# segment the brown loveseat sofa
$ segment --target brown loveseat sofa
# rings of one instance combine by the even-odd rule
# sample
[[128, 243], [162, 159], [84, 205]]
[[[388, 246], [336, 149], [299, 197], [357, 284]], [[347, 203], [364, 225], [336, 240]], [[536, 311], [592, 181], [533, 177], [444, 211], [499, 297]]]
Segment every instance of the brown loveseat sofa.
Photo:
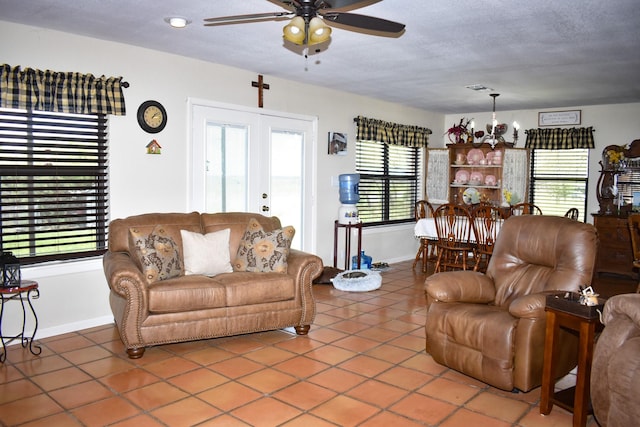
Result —
[[321, 273], [323, 265], [319, 257], [293, 249], [289, 251], [284, 272], [265, 272], [239, 271], [235, 264], [232, 272], [225, 272], [210, 277], [200, 274], [180, 274], [165, 279], [143, 274], [135, 233], [145, 236], [161, 228], [163, 241], [178, 253], [183, 253], [182, 229], [202, 236], [228, 229], [228, 246], [231, 265], [244, 238], [251, 219], [255, 218], [265, 232], [282, 229], [279, 219], [251, 213], [218, 213], [212, 214], [188, 213], [162, 213], [144, 214], [111, 221], [109, 229], [109, 247], [102, 261], [110, 291], [110, 304], [119, 333], [130, 358], [141, 358], [147, 346], [218, 337], [276, 329], [293, 326], [299, 335], [306, 334], [315, 315], [315, 305], [312, 293], [312, 280]]

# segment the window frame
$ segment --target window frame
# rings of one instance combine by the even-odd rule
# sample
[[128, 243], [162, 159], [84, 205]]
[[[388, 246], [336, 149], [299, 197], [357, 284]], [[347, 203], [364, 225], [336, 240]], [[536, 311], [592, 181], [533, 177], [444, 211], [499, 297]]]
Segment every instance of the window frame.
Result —
[[[424, 167], [424, 148], [398, 145], [393, 145], [375, 141], [356, 140], [356, 172], [360, 174], [359, 191], [360, 200], [357, 205], [363, 227], [369, 227], [385, 225], [395, 225], [415, 222], [414, 212], [415, 204], [419, 197], [421, 183]], [[404, 206], [394, 206], [391, 188], [405, 182], [409, 184], [405, 188], [410, 199], [404, 201]], [[400, 157], [393, 154], [393, 150], [404, 151], [407, 161], [404, 165], [393, 170], [390, 164], [392, 159]], [[379, 206], [376, 215], [382, 219], [367, 221], [367, 212], [374, 209], [366, 204], [371, 199]], [[407, 212], [405, 217], [391, 219], [394, 211]], [[377, 184], [381, 191], [372, 191]]]
[[[575, 207], [579, 209], [581, 221], [586, 222], [587, 214], [587, 203], [589, 195], [589, 159], [591, 154], [591, 150], [587, 148], [553, 150], [542, 148], [530, 148], [530, 154], [529, 177], [529, 188], [528, 201], [539, 206], [544, 214], [559, 215], [565, 214], [568, 209]], [[581, 183], [584, 187], [584, 198], [580, 206], [567, 204], [554, 212], [550, 212], [549, 209], [545, 209], [548, 203], [536, 198], [536, 183], [552, 183], [569, 184]], [[540, 161], [536, 154], [554, 152], [554, 154], [572, 155], [577, 150], [582, 151], [585, 155], [583, 175], [579, 177], [579, 172], [572, 174], [567, 172], [571, 168], [556, 167], [554, 170], [559, 173], [551, 175], [537, 174], [536, 164]], [[556, 206], [560, 203], [556, 200]]]
[[103, 255], [108, 245], [109, 197], [108, 138], [108, 116], [104, 114], [77, 114], [3, 108], [0, 111], [0, 200], [2, 204], [0, 211], [0, 250], [14, 253], [24, 265], [56, 261], [73, 260]]

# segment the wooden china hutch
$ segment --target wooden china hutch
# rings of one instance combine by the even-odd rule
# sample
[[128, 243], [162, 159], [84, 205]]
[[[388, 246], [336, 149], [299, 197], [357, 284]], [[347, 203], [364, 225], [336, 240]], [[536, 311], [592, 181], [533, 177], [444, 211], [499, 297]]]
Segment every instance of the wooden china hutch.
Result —
[[480, 202], [486, 202], [498, 205], [505, 205], [504, 193], [505, 189], [516, 195], [522, 201], [526, 201], [528, 190], [529, 150], [518, 148], [512, 148], [511, 144], [499, 143], [492, 147], [487, 143], [478, 144], [464, 143], [448, 144], [446, 149], [428, 149], [426, 189], [427, 196], [432, 204], [450, 203], [463, 204], [471, 206]]

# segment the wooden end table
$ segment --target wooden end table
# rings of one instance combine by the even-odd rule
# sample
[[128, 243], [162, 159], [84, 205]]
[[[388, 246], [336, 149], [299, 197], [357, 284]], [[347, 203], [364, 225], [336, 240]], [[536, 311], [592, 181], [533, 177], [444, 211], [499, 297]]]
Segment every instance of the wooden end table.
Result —
[[[573, 427], [585, 427], [588, 414], [592, 413], [590, 401], [590, 379], [595, 333], [597, 328], [601, 329], [598, 311], [602, 312], [605, 299], [599, 298], [600, 305], [594, 306], [586, 306], [578, 303], [578, 294], [572, 293], [546, 296], [546, 329], [540, 407], [540, 413], [547, 416], [555, 404], [573, 413]], [[556, 345], [561, 327], [575, 331], [579, 333], [578, 363], [577, 368], [576, 386], [554, 393], [555, 379], [555, 362], [557, 355]]]
[[362, 231], [362, 224], [361, 222], [345, 224], [340, 223], [338, 220], [335, 220], [334, 227], [334, 244], [333, 263], [333, 267], [337, 269], [338, 257], [338, 242], [339, 236], [338, 229], [345, 229], [345, 247], [344, 270], [351, 270], [351, 260], [350, 256], [351, 244], [351, 229], [355, 230], [357, 233], [357, 268], [361, 269]]
[[[30, 280], [22, 280], [19, 285], [0, 286], [0, 340], [2, 344], [2, 353], [0, 353], [0, 364], [5, 362], [7, 355], [6, 345], [17, 339], [21, 339], [21, 344], [23, 348], [28, 348], [31, 353], [38, 356], [42, 351], [41, 347], [33, 344], [34, 339], [38, 324], [37, 316], [33, 306], [31, 300], [39, 297], [38, 283]], [[12, 300], [19, 300], [22, 308], [22, 327], [21, 332], [13, 336], [5, 336], [2, 332], [2, 321], [4, 313], [5, 304]], [[25, 301], [29, 307], [35, 321], [35, 326], [31, 338], [25, 334], [27, 313]]]

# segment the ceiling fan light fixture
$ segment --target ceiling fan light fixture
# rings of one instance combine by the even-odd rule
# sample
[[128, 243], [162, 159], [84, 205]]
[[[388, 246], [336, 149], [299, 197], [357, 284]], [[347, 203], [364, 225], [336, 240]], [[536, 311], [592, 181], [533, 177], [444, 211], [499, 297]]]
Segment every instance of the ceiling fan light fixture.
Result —
[[309, 39], [308, 41], [310, 45], [315, 44], [321, 43], [326, 41], [330, 38], [332, 30], [329, 26], [327, 26], [323, 20], [317, 17], [315, 17], [310, 20], [308, 28], [309, 28]]
[[286, 40], [296, 44], [300, 45], [304, 44], [305, 36], [305, 22], [303, 18], [299, 16], [295, 16], [283, 29], [283, 36]]

